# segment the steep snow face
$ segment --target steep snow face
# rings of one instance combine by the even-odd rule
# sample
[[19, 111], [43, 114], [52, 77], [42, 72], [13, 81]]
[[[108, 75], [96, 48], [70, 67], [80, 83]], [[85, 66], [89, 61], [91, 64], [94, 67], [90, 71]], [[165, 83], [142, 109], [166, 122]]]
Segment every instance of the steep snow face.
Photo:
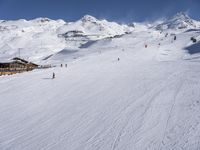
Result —
[[8, 21], [2, 21], [0, 24], [0, 52], [1, 58], [10, 58], [17, 55], [19, 50], [21, 51], [21, 56], [27, 59], [35, 60], [42, 59], [44, 55], [45, 56], [60, 50], [61, 49], [65, 47], [65, 44], [62, 39], [58, 39], [56, 31], [58, 27], [65, 25], [65, 22], [61, 20], [51, 20], [47, 18], [39, 18], [37, 19], [32, 20], [28, 21], [26, 20]]
[[162, 23], [157, 25], [155, 28], [158, 30], [173, 30], [184, 29], [182, 30], [189, 29], [194, 29], [200, 27], [198, 22], [192, 19], [185, 13], [181, 12], [182, 13], [179, 13], [172, 17], [166, 20]]
[[133, 31], [134, 29], [135, 28], [125, 25], [120, 25], [114, 22], [109, 22], [106, 20], [99, 20], [91, 16], [87, 15], [75, 22], [71, 22], [67, 23], [59, 28], [58, 28], [57, 32], [60, 38], [64, 38], [68, 48], [75, 48], [80, 47], [84, 44], [91, 41], [98, 40], [105, 38], [111, 37], [111, 38], [117, 35], [121, 35], [129, 33]]

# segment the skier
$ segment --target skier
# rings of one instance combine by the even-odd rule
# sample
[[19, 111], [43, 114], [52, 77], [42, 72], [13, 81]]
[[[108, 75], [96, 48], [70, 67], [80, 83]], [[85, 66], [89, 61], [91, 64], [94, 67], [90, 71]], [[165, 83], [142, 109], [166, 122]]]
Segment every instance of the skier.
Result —
[[174, 39], [175, 41], [177, 38], [175, 34]]
[[118, 62], [120, 60], [119, 56], [118, 58]]
[[55, 78], [55, 73], [53, 72], [52, 80], [53, 79]]
[[147, 48], [147, 44], [145, 44], [145, 48]]
[[192, 39], [193, 43], [196, 43], [197, 42], [196, 38], [192, 37], [191, 36], [191, 41]]
[[61, 68], [63, 66], [61, 63]]
[[65, 64], [66, 69], [67, 68], [67, 64]]

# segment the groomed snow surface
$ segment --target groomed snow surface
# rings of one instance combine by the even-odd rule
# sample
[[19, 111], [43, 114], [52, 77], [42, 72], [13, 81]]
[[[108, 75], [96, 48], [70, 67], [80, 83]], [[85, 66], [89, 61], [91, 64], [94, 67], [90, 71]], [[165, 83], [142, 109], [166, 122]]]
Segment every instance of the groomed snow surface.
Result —
[[[200, 150], [200, 56], [198, 52], [192, 55], [188, 52], [187, 47], [191, 49], [193, 44], [190, 39], [191, 35], [195, 37], [199, 40], [199, 31], [183, 32], [176, 34], [178, 40], [174, 41], [174, 36], [169, 35], [166, 38], [164, 33], [150, 29], [146, 31], [134, 31], [130, 34], [125, 35], [118, 38], [100, 40], [95, 42], [79, 52], [70, 54], [67, 50], [52, 58], [50, 62], [57, 64], [59, 63], [68, 64], [67, 68], [58, 66], [50, 69], [42, 70], [36, 70], [11, 76], [0, 76], [0, 150], [183, 150]], [[55, 72], [56, 78], [52, 79], [52, 72]]]

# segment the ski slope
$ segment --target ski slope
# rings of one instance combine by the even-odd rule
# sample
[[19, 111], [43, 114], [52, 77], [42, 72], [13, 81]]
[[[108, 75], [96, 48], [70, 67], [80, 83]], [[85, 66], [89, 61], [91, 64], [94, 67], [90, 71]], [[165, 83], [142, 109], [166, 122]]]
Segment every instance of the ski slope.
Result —
[[[190, 40], [190, 36], [199, 36], [199, 32], [182, 32], [177, 35], [177, 40], [173, 42], [173, 36], [165, 37], [165, 34], [158, 31], [150, 30], [146, 31], [135, 31], [130, 34], [117, 38], [109, 40], [100, 40], [90, 45], [86, 48], [82, 50], [83, 56], [78, 53], [73, 53], [72, 57], [78, 57], [74, 60], [62, 53], [54, 59], [48, 60], [54, 63], [68, 63], [68, 68], [58, 66], [47, 70], [38, 70], [21, 74], [0, 77], [0, 149], [3, 150], [134, 150], [166, 150], [173, 149], [196, 150], [200, 148], [200, 68], [199, 54], [190, 55], [185, 47], [192, 45]], [[53, 71], [56, 75], [56, 79], [51, 79]], [[147, 44], [147, 49], [143, 46]], [[120, 57], [120, 61], [116, 60]]]

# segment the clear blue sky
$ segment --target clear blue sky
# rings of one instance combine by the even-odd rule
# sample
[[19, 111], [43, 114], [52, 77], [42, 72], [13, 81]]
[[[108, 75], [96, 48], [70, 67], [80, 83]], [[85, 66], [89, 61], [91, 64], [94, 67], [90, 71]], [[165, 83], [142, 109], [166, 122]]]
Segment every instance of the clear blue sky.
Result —
[[39, 17], [47, 17], [53, 19], [63, 19], [67, 21], [73, 21], [78, 19], [84, 15], [87, 14], [94, 16], [98, 18], [103, 18], [114, 21], [122, 22], [143, 21], [150, 20], [154, 20], [158, 18], [166, 16], [170, 16], [178, 12], [183, 11], [187, 11], [191, 17], [195, 19], [200, 20], [200, 0], [0, 0], [0, 19], [6, 19], [4, 20], [15, 19], [31, 19]]

